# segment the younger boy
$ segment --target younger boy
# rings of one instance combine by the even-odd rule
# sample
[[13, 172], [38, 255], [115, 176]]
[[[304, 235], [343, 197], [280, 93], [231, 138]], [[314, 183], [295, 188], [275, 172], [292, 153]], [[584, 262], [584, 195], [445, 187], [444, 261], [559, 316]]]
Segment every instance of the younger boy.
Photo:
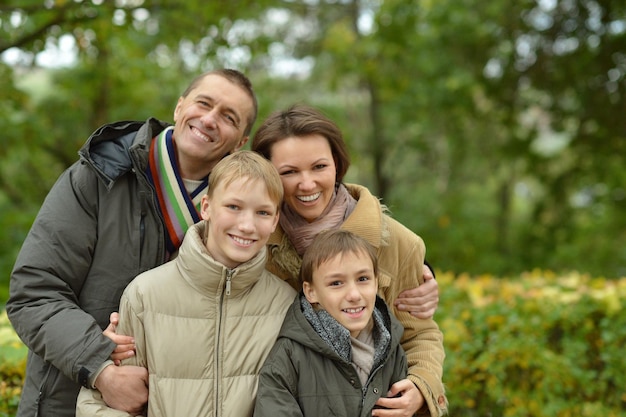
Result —
[[[150, 417], [167, 416], [205, 416], [212, 415], [239, 417], [252, 415], [259, 370], [276, 339], [283, 317], [296, 294], [289, 285], [265, 270], [267, 239], [276, 227], [283, 193], [281, 181], [274, 167], [261, 156], [250, 151], [239, 151], [223, 159], [214, 167], [209, 178], [209, 190], [200, 203], [202, 221], [188, 229], [176, 258], [168, 263], [139, 275], [126, 289], [121, 299], [118, 331], [135, 337], [136, 355], [124, 361], [123, 365], [130, 364], [147, 367], [149, 375], [149, 396], [147, 413]], [[130, 414], [107, 407], [98, 391], [82, 388], [77, 403], [77, 416], [126, 416]]]
[[[399, 341], [403, 333], [403, 327], [390, 313], [385, 303], [377, 294], [377, 261], [375, 251], [368, 242], [349, 231], [339, 229], [320, 233], [304, 254], [300, 275], [303, 289], [287, 313], [277, 341], [261, 370], [254, 417], [294, 416], [371, 416], [377, 400], [382, 396], [386, 396], [394, 383], [407, 377], [407, 362]], [[409, 409], [413, 415], [424, 401], [412, 403]]]

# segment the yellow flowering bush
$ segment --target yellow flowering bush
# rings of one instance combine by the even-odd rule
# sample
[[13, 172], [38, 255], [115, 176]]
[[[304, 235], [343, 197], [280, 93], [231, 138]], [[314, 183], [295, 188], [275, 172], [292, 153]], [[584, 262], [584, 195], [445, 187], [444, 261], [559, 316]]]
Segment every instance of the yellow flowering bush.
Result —
[[[623, 358], [626, 344], [626, 313], [622, 310], [626, 297], [626, 278], [618, 279], [595, 278], [575, 273], [557, 276], [551, 272], [537, 270], [512, 278], [500, 278], [488, 275], [474, 276], [438, 272], [437, 277], [440, 290], [440, 305], [435, 317], [443, 332], [446, 351], [444, 379], [450, 404], [450, 415], [468, 417], [488, 416], [499, 417], [616, 417], [626, 415], [626, 362]], [[0, 315], [0, 417], [13, 416], [17, 408], [25, 368], [26, 350], [13, 331], [4, 311]]]
[[15, 415], [21, 392], [22, 383], [25, 373], [26, 359], [27, 351], [13, 330], [6, 315], [6, 310], [0, 311], [0, 417], [11, 416]]
[[444, 334], [446, 357], [444, 376], [450, 403], [450, 416], [560, 417], [579, 416], [626, 416], [626, 362], [622, 359], [626, 343], [626, 315], [622, 310], [626, 294], [626, 279], [611, 280], [574, 273], [558, 276], [546, 271], [533, 271], [516, 278], [503, 279], [491, 276], [472, 276], [441, 273], [437, 275], [440, 291], [440, 305], [435, 317]]

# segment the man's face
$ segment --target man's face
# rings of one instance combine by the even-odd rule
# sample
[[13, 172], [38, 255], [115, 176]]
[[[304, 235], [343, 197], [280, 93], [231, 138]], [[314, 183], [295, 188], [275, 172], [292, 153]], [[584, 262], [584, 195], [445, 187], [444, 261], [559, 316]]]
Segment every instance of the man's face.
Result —
[[178, 161], [183, 178], [190, 179], [200, 179], [206, 176], [217, 162], [224, 156], [242, 147], [249, 140], [244, 134], [249, 118], [253, 111], [253, 102], [251, 97], [240, 87], [220, 75], [209, 74], [185, 97], [179, 98], [174, 114], [175, 127], [173, 136], [176, 144]]

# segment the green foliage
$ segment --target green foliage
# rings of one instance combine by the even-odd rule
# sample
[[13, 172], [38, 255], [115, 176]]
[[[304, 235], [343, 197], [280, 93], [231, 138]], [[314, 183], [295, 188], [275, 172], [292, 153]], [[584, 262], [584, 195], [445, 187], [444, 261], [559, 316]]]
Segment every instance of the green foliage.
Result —
[[[536, 266], [564, 271], [571, 268], [612, 276], [623, 276], [626, 264], [623, 172], [617, 165], [623, 164], [626, 129], [616, 121], [624, 111], [625, 74], [620, 50], [626, 41], [625, 30], [601, 29], [600, 19], [608, 23], [624, 12], [615, 2], [555, 2], [551, 5], [534, 2], [490, 2], [488, 6], [471, 0], [462, 2], [421, 2], [422, 9], [415, 7], [414, 32], [395, 10], [403, 7], [393, 1], [385, 1], [378, 16], [393, 29], [383, 43], [400, 45], [407, 53], [391, 62], [397, 67], [389, 81], [379, 81], [393, 92], [393, 99], [385, 103], [386, 136], [395, 139], [386, 143], [386, 172], [393, 187], [383, 195], [397, 218], [426, 239], [431, 262], [455, 271], [513, 273]], [[609, 73], [616, 78], [615, 83], [607, 80]], [[375, 36], [386, 33], [382, 25]], [[597, 99], [605, 104], [589, 105]], [[568, 41], [572, 49], [562, 50]], [[405, 80], [403, 88], [393, 86]]]
[[[626, 172], [623, 167], [626, 150], [626, 126], [622, 121], [626, 106], [626, 32], [623, 20], [626, 3], [593, 0], [564, 2], [451, 0], [324, 1], [141, 2], [6, 0], [0, 7], [0, 51], [21, 51], [20, 60], [11, 66], [0, 61], [0, 123], [4, 145], [0, 151], [0, 222], [7, 237], [0, 242], [0, 288], [5, 287], [15, 255], [44, 196], [60, 172], [76, 159], [76, 152], [91, 132], [104, 122], [155, 117], [171, 120], [176, 99], [191, 78], [203, 70], [224, 66], [239, 68], [251, 77], [260, 100], [259, 119], [296, 101], [320, 106], [340, 124], [354, 160], [346, 180], [365, 184], [391, 208], [395, 217], [425, 239], [429, 260], [439, 267], [458, 272], [512, 274], [534, 267], [563, 271], [573, 269], [611, 277], [626, 276]], [[75, 63], [50, 69], [38, 67], [39, 51], [57, 48], [68, 37], [75, 42]], [[304, 62], [313, 69], [292, 74], [290, 67]]]
[[626, 295], [626, 279], [614, 281], [572, 273], [558, 277], [548, 272], [535, 271], [516, 278], [500, 279], [490, 276], [437, 274], [441, 290], [440, 307], [436, 316], [445, 338], [446, 356], [444, 379], [448, 390], [451, 415], [476, 416], [488, 415], [517, 417], [622, 416], [626, 411], [626, 398], [621, 387], [626, 385], [626, 364], [621, 358], [626, 336], [626, 317], [621, 313]]

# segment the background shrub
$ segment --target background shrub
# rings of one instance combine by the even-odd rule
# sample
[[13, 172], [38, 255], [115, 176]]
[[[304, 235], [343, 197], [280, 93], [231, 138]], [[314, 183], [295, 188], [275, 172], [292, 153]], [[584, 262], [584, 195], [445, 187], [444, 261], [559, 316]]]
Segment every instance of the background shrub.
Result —
[[[443, 331], [446, 354], [444, 378], [450, 403], [450, 417], [490, 417], [617, 417], [626, 415], [626, 362], [623, 358], [626, 344], [626, 315], [622, 310], [626, 294], [626, 278], [615, 280], [591, 277], [575, 273], [559, 276], [543, 271], [534, 271], [515, 278], [499, 278], [486, 275], [480, 276], [456, 275], [441, 272], [437, 274], [441, 300], [435, 318]], [[0, 417], [13, 416], [17, 408], [26, 363], [26, 350], [13, 331], [4, 311], [0, 316]]]
[[626, 316], [622, 311], [622, 301], [626, 295], [626, 280], [609, 280], [576, 274], [558, 277], [536, 271], [514, 279], [499, 279], [489, 276], [472, 277], [465, 275], [438, 274], [441, 296], [440, 307], [435, 317], [444, 333], [446, 350], [444, 380], [448, 390], [451, 416], [504, 416], [517, 417], [626, 416], [626, 363], [623, 359], [623, 348], [626, 344]]
[[25, 373], [26, 359], [27, 351], [13, 330], [8, 320], [5, 310], [1, 310], [0, 315], [0, 417], [6, 417], [15, 415], [21, 392], [21, 388]]

